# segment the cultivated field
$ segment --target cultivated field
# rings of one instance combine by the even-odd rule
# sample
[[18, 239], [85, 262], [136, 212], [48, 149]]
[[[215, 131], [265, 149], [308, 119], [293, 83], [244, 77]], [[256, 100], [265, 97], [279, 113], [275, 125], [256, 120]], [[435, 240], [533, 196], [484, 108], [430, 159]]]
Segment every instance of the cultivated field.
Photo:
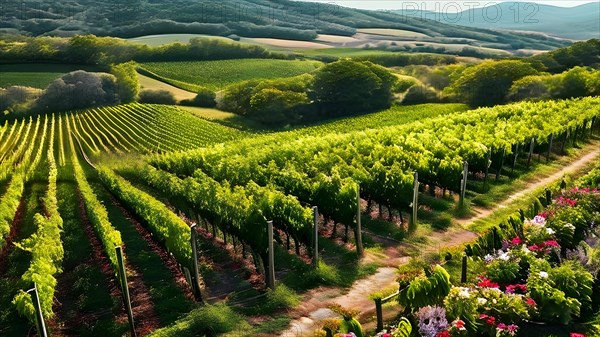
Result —
[[221, 90], [232, 84], [251, 79], [269, 79], [294, 76], [310, 72], [320, 67], [322, 63], [317, 61], [295, 60], [240, 59], [238, 60], [202, 61], [184, 62], [163, 62], [143, 63], [141, 67], [157, 75], [166, 82], [175, 86], [191, 90], [198, 87], [204, 87], [214, 90]]

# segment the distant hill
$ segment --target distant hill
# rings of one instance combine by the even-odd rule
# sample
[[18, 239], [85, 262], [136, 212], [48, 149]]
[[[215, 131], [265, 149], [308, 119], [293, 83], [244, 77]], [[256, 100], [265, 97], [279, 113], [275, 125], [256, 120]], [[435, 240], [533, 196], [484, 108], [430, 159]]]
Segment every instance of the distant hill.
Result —
[[[392, 11], [398, 14], [415, 18], [427, 18], [443, 23], [451, 23], [474, 28], [480, 28], [525, 31], [538, 32], [560, 37], [579, 40], [585, 40], [595, 38], [600, 38], [600, 1], [569, 8], [538, 4], [533, 4], [529, 2], [504, 2], [497, 5], [493, 8], [476, 8], [471, 11], [466, 10], [457, 15], [451, 13], [446, 15], [429, 11], [418, 11], [404, 10]], [[502, 14], [497, 16], [497, 12]]]
[[311, 41], [319, 34], [354, 36], [359, 28], [385, 28], [411, 31], [427, 35], [423, 41], [441, 43], [459, 43], [464, 45], [509, 50], [514, 50], [523, 48], [547, 50], [569, 45], [568, 41], [534, 34], [497, 31], [474, 27], [466, 27], [404, 16], [390, 12], [359, 10], [329, 4], [283, 0], [223, 0], [218, 2], [201, 0], [116, 0], [110, 1], [82, 0], [27, 0], [23, 1], [4, 1], [0, 13], [0, 32], [34, 35], [69, 36], [89, 33], [102, 36], [131, 37], [156, 34], [184, 33], [226, 36], [233, 34], [245, 37], [267, 37]]

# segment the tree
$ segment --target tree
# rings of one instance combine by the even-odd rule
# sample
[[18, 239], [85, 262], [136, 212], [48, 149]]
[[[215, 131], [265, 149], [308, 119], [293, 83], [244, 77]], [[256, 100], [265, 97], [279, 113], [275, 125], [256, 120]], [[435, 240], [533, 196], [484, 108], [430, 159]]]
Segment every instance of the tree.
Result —
[[312, 96], [322, 111], [332, 115], [375, 110], [391, 104], [392, 93], [391, 89], [398, 79], [386, 69], [369, 62], [357, 62], [349, 60], [341, 60], [325, 65], [317, 71], [312, 88]]
[[293, 108], [300, 105], [306, 104], [310, 101], [305, 93], [290, 91], [283, 91], [273, 88], [265, 88], [253, 95], [250, 102], [251, 108], [251, 112], [248, 116], [252, 118], [268, 124], [278, 124], [295, 121], [297, 118], [293, 112]]
[[138, 75], [136, 69], [137, 66], [135, 62], [131, 61], [124, 63], [119, 64], [111, 66], [111, 73], [116, 77], [117, 85], [117, 92], [121, 102], [123, 103], [127, 103], [135, 101], [140, 91], [140, 87]]
[[527, 76], [514, 82], [509, 91], [508, 98], [510, 101], [533, 100], [551, 99], [551, 90], [549, 84], [551, 80], [552, 76], [544, 75], [535, 75], [533, 76]]
[[506, 103], [508, 92], [514, 81], [529, 75], [533, 75], [539, 72], [529, 64], [518, 60], [504, 60], [502, 61], [489, 61], [467, 68], [460, 77], [444, 90], [444, 92], [461, 100], [474, 107], [485, 106], [489, 106]]
[[110, 105], [119, 103], [117, 91], [116, 78], [112, 75], [104, 73], [92, 73], [79, 70], [66, 74], [52, 82], [45, 90], [35, 103], [32, 109], [38, 112], [53, 112], [87, 108], [97, 106]]
[[559, 91], [555, 95], [556, 98], [561, 98], [565, 99], [577, 97], [588, 96], [588, 88], [587, 81], [588, 83], [589, 72], [585, 68], [581, 67], [574, 67], [574, 68], [562, 74], [562, 79]]

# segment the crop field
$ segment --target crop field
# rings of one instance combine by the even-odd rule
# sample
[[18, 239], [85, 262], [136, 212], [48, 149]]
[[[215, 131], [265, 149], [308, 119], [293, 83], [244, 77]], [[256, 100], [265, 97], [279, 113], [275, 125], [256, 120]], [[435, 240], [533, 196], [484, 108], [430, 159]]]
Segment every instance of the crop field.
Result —
[[[198, 246], [205, 254], [199, 257], [209, 303], [240, 301], [251, 307], [264, 300], [258, 291], [264, 285], [267, 260], [267, 220], [273, 220], [278, 246], [276, 271], [283, 285], [298, 291], [321, 284], [346, 285], [360, 275], [369, 272], [368, 265], [346, 270], [356, 256], [340, 265], [330, 257], [347, 255], [363, 246], [356, 238], [357, 191], [365, 202], [381, 205], [400, 218], [398, 232], [415, 230], [403, 216], [409, 214], [415, 171], [421, 184], [458, 193], [464, 160], [469, 163], [469, 180], [482, 171], [505, 176], [513, 166], [526, 167], [530, 139], [535, 139], [534, 154], [546, 154], [553, 139], [553, 153], [598, 131], [598, 97], [553, 102], [523, 103], [468, 111], [465, 105], [456, 104], [397, 107], [378, 113], [353, 117], [298, 130], [255, 135], [196, 117], [172, 106], [131, 104], [19, 119], [0, 126], [1, 205], [0, 210], [0, 335], [23, 335], [35, 321], [31, 296], [25, 292], [32, 280], [36, 280], [44, 317], [54, 333], [84, 335], [99, 333], [122, 336], [127, 330], [127, 313], [120, 300], [123, 288], [119, 286], [119, 260], [114, 247], [123, 247], [137, 332], [144, 335], [182, 319], [197, 306], [189, 277], [192, 268], [191, 225], [197, 221]], [[314, 205], [318, 206], [320, 239], [325, 256], [316, 272], [310, 268]], [[456, 203], [445, 195], [425, 198], [419, 204], [427, 209], [441, 203]], [[366, 250], [374, 245], [370, 228], [363, 236]], [[260, 324], [248, 327], [248, 337], [268, 328]], [[244, 266], [226, 274], [220, 269], [232, 264]], [[332, 280], [321, 276], [331, 272], [337, 273]], [[222, 293], [231, 294], [233, 300], [224, 298]], [[90, 315], [99, 319], [85, 321]]]
[[82, 66], [63, 64], [0, 64], [0, 88], [3, 88], [11, 86], [27, 86], [40, 89], [44, 89], [54, 80], [69, 72], [80, 69], [91, 71], [96, 71], [95, 67], [87, 66]]
[[186, 62], [154, 62], [141, 64], [142, 68], [157, 75], [165, 82], [190, 91], [196, 91], [197, 87], [204, 87], [214, 90], [221, 90], [229, 85], [251, 79], [269, 79], [285, 77], [291, 77], [310, 72], [320, 67], [322, 63], [317, 61], [285, 60], [244, 59], [237, 60], [200, 61]]

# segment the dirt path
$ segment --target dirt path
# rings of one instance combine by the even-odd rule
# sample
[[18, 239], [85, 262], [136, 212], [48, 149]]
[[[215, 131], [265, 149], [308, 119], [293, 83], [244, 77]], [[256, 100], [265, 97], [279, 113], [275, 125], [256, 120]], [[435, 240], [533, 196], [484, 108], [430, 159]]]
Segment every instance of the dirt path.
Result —
[[[388, 246], [381, 255], [367, 253], [361, 262], [377, 262], [382, 265], [375, 274], [355, 282], [350, 289], [320, 287], [304, 294], [302, 304], [289, 313], [294, 318], [288, 328], [279, 335], [283, 337], [291, 337], [314, 336], [320, 329], [319, 323], [325, 319], [338, 316], [326, 307], [330, 304], [336, 303], [346, 307], [360, 310], [362, 313], [361, 317], [373, 316], [375, 310], [373, 301], [369, 299], [369, 295], [376, 291], [396, 286], [396, 267], [409, 262], [410, 257], [401, 253], [403, 248], [410, 247], [405, 242], [394, 246]], [[496, 209], [506, 207], [515, 200], [531, 192], [560, 178], [566, 174], [576, 171], [584, 167], [600, 155], [600, 148], [595, 148], [593, 144], [590, 152], [551, 175], [528, 183], [525, 188], [511, 195], [493, 209], [475, 209], [475, 214], [470, 217], [456, 221], [460, 225], [465, 225], [472, 222], [490, 215]], [[429, 243], [420, 251], [423, 255], [437, 251], [447, 247], [452, 247], [472, 241], [477, 237], [475, 233], [460, 228], [445, 232], [434, 232], [429, 238]]]
[[[396, 277], [397, 266], [408, 263], [410, 257], [402, 253], [404, 248], [415, 248], [405, 242], [398, 245], [385, 248], [383, 254], [375, 254], [367, 252], [361, 263], [376, 262], [382, 264], [375, 274], [355, 282], [350, 289], [344, 289], [324, 287], [314, 289], [303, 295], [302, 304], [289, 314], [294, 318], [287, 330], [281, 333], [280, 336], [291, 337], [314, 336], [314, 333], [320, 329], [319, 323], [326, 318], [336, 317], [338, 316], [326, 307], [331, 304], [339, 304], [345, 307], [361, 310], [362, 317], [371, 316], [375, 310], [374, 303], [368, 296], [375, 291], [397, 286]], [[444, 247], [454, 246], [471, 241], [477, 237], [475, 233], [462, 229], [456, 229], [446, 232], [435, 232], [429, 237], [430, 241], [420, 253], [424, 255], [435, 252]]]
[[600, 155], [600, 148], [598, 142], [594, 142], [592, 146], [596, 146], [596, 148], [586, 154], [573, 162], [564, 167], [560, 170], [546, 177], [536, 179], [527, 183], [524, 188], [511, 195], [492, 209], [477, 207], [473, 209], [474, 215], [470, 217], [462, 219], [455, 219], [455, 223], [463, 226], [474, 222], [478, 220], [489, 216], [496, 210], [508, 207], [511, 203], [520, 198], [531, 193], [539, 188], [547, 185], [561, 178], [567, 174], [580, 170], [590, 163]]

